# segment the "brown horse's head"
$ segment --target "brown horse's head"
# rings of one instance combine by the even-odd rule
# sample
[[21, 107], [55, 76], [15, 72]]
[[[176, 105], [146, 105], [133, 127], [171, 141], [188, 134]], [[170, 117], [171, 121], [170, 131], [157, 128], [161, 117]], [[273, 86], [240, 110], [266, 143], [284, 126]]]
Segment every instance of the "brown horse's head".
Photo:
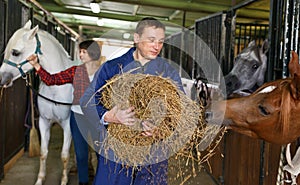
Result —
[[250, 96], [218, 102], [212, 105], [211, 110], [213, 113], [209, 119], [208, 117], [208, 122], [223, 122], [228, 124], [228, 128], [251, 137], [262, 139], [272, 143], [281, 144], [287, 144], [297, 139], [300, 135], [300, 66], [298, 62], [298, 55], [294, 52], [292, 52], [292, 58], [289, 64], [289, 69], [291, 76], [290, 78], [282, 79], [266, 83], [259, 88]]

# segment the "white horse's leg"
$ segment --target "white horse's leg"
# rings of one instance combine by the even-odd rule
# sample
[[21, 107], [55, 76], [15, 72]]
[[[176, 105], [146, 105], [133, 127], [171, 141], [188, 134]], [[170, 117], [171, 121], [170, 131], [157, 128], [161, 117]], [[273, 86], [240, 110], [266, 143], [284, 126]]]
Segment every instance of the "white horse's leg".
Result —
[[68, 118], [61, 123], [61, 127], [63, 128], [64, 135], [62, 151], [61, 153], [61, 157], [63, 165], [63, 170], [61, 182], [61, 185], [66, 185], [68, 181], [68, 166], [70, 154], [69, 153], [72, 137], [71, 138], [70, 122], [70, 118]]
[[41, 151], [40, 162], [40, 166], [37, 180], [35, 185], [42, 185], [46, 175], [46, 163], [48, 152], [48, 147], [50, 136], [50, 131], [51, 125], [48, 120], [44, 119], [41, 117], [39, 117], [39, 126], [41, 137]]

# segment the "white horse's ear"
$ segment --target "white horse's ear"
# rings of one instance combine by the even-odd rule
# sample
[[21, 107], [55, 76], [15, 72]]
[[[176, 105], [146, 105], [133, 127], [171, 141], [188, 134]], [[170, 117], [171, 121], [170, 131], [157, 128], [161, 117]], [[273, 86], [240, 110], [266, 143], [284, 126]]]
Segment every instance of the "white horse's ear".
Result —
[[248, 45], [248, 47], [252, 47], [256, 45], [256, 43], [254, 39], [253, 41], [251, 41]]
[[268, 39], [265, 39], [263, 43], [261, 48], [263, 53], [264, 53], [264, 54], [268, 52], [269, 48], [269, 46]]
[[23, 28], [28, 29], [32, 28], [31, 27], [31, 23], [32, 25], [31, 20], [28, 20], [24, 26]]
[[33, 39], [37, 33], [39, 29], [39, 26], [38, 25], [36, 26], [27, 33], [27, 36], [28, 40]]

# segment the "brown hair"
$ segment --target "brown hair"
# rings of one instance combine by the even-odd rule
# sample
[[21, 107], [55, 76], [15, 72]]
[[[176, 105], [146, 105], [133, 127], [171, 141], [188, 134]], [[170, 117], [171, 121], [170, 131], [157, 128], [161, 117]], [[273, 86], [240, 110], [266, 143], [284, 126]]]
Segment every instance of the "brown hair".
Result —
[[100, 49], [100, 48], [97, 42], [93, 40], [88, 40], [84, 41], [79, 44], [79, 48], [82, 49], [86, 49], [88, 53], [88, 54], [91, 58], [93, 60], [99, 60], [101, 54]]
[[144, 18], [137, 24], [135, 32], [136, 33], [140, 35], [141, 35], [146, 27], [151, 27], [160, 28], [164, 30], [165, 32], [165, 25], [161, 23], [161, 22], [154, 18], [150, 17], [145, 17], [147, 18]]

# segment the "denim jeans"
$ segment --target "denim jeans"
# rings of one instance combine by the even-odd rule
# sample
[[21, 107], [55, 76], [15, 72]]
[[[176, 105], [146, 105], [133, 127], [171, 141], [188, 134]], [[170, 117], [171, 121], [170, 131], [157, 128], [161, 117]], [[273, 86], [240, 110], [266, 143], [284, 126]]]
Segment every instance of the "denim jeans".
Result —
[[80, 114], [71, 111], [70, 125], [71, 129], [72, 137], [74, 144], [77, 165], [78, 177], [79, 183], [88, 183], [89, 179], [88, 168], [89, 161], [88, 163], [89, 149], [88, 142], [86, 141], [84, 137], [87, 133], [83, 133], [88, 131], [88, 129], [79, 129], [78, 124], [88, 124], [84, 116]]

